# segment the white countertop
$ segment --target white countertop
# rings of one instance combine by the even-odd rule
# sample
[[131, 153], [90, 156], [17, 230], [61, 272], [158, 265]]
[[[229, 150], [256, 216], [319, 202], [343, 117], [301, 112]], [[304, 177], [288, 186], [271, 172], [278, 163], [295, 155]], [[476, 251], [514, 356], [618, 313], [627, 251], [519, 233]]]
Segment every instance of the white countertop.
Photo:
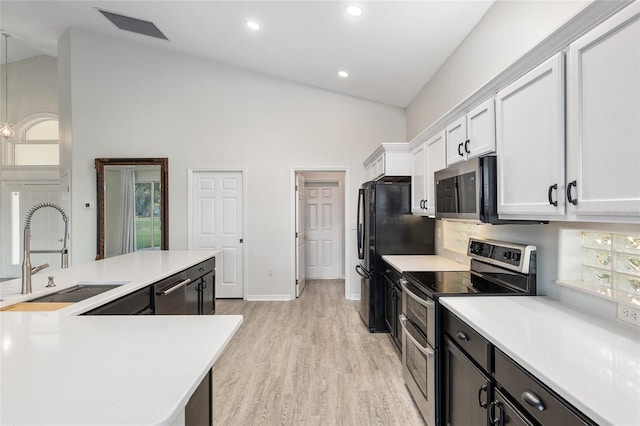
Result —
[[[216, 252], [178, 251], [140, 252], [81, 265], [54, 272], [59, 290], [79, 280], [114, 281], [129, 281], [129, 283], [87, 300], [55, 312], [0, 312], [0, 425], [123, 425], [180, 424], [186, 402], [222, 352], [242, 322], [241, 316], [75, 316], [211, 257]], [[0, 283], [5, 306], [25, 299], [25, 295], [13, 294], [14, 283]], [[34, 293], [27, 297], [43, 294], [47, 274], [43, 279], [34, 275]]]
[[400, 272], [434, 271], [469, 271], [469, 265], [454, 261], [446, 257], [438, 255], [383, 255], [382, 259], [388, 263]]
[[440, 303], [457, 315], [506, 354], [598, 424], [635, 426], [640, 425], [640, 332], [614, 321], [595, 318], [575, 310], [555, 300], [544, 297], [444, 297], [439, 299]]
[[1, 315], [2, 327], [1, 403], [0, 420], [1, 425], [142, 425], [171, 424], [175, 422], [198, 385], [226, 346], [242, 321], [242, 316], [61, 316], [54, 313], [30, 313], [8, 312]]

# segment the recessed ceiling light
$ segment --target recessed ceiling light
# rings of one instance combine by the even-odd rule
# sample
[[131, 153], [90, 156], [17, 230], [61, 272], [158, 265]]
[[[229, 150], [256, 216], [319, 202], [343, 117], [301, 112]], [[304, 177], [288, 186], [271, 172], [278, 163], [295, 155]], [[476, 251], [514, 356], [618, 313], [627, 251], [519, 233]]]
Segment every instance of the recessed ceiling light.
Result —
[[246, 21], [246, 26], [252, 30], [256, 31], [261, 29], [261, 28], [260, 24], [254, 21], [248, 20], [250, 21]]
[[363, 12], [362, 8], [356, 5], [349, 5], [345, 7], [345, 10], [347, 14], [353, 17], [357, 17], [361, 16]]
[[349, 73], [347, 71], [341, 70], [339, 71], [337, 72], [339, 73], [337, 73], [339, 77], [345, 78], [349, 77]]

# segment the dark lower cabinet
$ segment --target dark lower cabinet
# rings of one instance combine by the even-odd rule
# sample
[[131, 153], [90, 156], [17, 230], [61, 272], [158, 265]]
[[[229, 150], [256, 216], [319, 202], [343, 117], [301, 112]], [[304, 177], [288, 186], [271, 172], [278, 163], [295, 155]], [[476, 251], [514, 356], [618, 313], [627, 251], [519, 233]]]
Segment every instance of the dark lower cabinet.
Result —
[[213, 405], [212, 382], [212, 370], [210, 370], [201, 382], [189, 400], [185, 408], [185, 426], [213, 426]]
[[401, 277], [401, 274], [389, 265], [384, 263], [385, 271], [383, 278], [385, 289], [385, 299], [384, 304], [385, 324], [396, 347], [401, 351], [402, 345], [402, 334], [401, 327], [399, 323], [399, 316], [402, 312], [402, 291], [398, 284], [397, 284]]
[[440, 397], [443, 422], [447, 425], [532, 426], [532, 425], [595, 426], [595, 423], [519, 365], [454, 314], [445, 309], [442, 333], [444, 344], [441, 353], [441, 378]]
[[488, 422], [488, 407], [490, 402], [491, 388], [491, 381], [489, 377], [475, 366], [472, 362], [450, 339], [446, 337], [443, 351], [444, 381], [445, 385], [444, 390], [445, 409], [444, 420], [447, 425], [487, 426]]
[[494, 389], [494, 397], [489, 408], [489, 419], [491, 425], [504, 426], [534, 426], [534, 424], [525, 417], [523, 413], [510, 402], [508, 398], [497, 389]]
[[85, 313], [84, 315], [209, 315], [215, 313], [215, 259], [213, 257], [146, 287]]
[[148, 315], [152, 314], [152, 296], [151, 287], [146, 287], [136, 291], [106, 304], [97, 308], [87, 312], [82, 315]]
[[206, 315], [215, 314], [215, 272], [212, 271], [201, 278], [202, 297], [203, 299], [201, 304], [202, 308], [201, 314]]

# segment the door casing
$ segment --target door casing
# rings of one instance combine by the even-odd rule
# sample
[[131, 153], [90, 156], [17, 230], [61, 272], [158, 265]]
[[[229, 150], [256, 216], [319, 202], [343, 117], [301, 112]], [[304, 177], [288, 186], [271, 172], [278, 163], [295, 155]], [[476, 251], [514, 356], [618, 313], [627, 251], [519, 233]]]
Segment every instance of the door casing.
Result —
[[295, 177], [297, 172], [344, 172], [344, 211], [343, 215], [344, 223], [344, 248], [343, 252], [344, 260], [345, 286], [345, 299], [349, 300], [353, 299], [351, 295], [360, 293], [352, 291], [351, 269], [352, 271], [351, 247], [350, 200], [351, 189], [350, 182], [350, 167], [332, 166], [327, 167], [290, 167], [290, 174], [290, 228], [290, 296], [291, 300], [295, 300], [296, 296], [296, 288], [295, 284], [296, 274], [296, 264], [295, 251], [296, 247], [295, 230], [296, 225], [295, 222], [296, 197], [295, 190], [296, 179]]

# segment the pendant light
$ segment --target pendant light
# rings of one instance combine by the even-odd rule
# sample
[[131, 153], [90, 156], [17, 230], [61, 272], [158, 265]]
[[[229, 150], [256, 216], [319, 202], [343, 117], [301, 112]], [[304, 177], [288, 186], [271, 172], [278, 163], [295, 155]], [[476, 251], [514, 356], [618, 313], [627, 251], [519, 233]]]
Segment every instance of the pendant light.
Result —
[[8, 62], [7, 41], [10, 35], [5, 33], [1, 33], [4, 38], [5, 68], [5, 95], [4, 116], [5, 120], [0, 126], [0, 135], [5, 138], [9, 138], [15, 136], [14, 125], [9, 122], [8, 115]]

